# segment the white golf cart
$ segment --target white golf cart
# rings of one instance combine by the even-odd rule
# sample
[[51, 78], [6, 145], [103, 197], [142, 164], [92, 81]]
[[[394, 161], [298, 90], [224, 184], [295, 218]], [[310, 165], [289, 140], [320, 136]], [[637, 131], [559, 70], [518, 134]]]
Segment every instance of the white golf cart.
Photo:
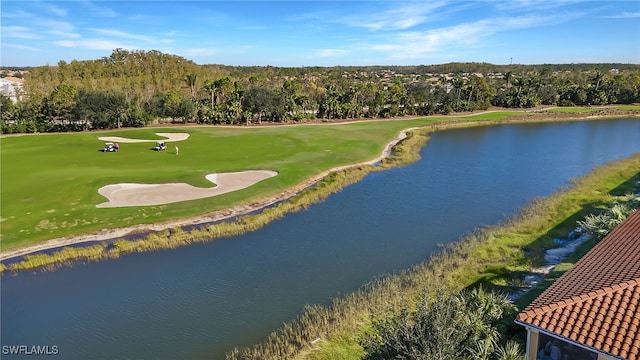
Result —
[[105, 148], [104, 146], [103, 152], [117, 152], [119, 149], [119, 144], [115, 143], [107, 142], [109, 143], [105, 143]]
[[156, 142], [155, 150], [157, 151], [166, 150], [167, 147], [165, 142], [163, 141], [160, 141]]

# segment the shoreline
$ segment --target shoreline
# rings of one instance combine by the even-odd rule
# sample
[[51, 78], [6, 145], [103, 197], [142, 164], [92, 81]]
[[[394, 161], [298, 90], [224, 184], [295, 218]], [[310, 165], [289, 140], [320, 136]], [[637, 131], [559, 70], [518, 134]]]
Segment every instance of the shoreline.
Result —
[[113, 229], [106, 229], [95, 233], [50, 239], [40, 243], [0, 253], [0, 262], [6, 261], [44, 251], [51, 250], [77, 244], [110, 240], [141, 233], [151, 233], [177, 227], [182, 227], [200, 225], [222, 221], [261, 210], [280, 202], [288, 200], [332, 173], [359, 166], [376, 164], [386, 158], [391, 154], [393, 147], [406, 138], [408, 132], [418, 128], [413, 127], [401, 131], [392, 141], [386, 144], [381, 154], [373, 159], [363, 162], [331, 168], [307, 179], [300, 183], [277, 194], [260, 199], [250, 203], [239, 204], [231, 207], [195, 217], [159, 223], [137, 225], [129, 227]]
[[[438, 121], [418, 127], [412, 127], [402, 130], [395, 138], [385, 145], [381, 154], [373, 159], [358, 163], [343, 165], [326, 170], [276, 194], [259, 199], [255, 201], [242, 203], [228, 208], [209, 213], [187, 218], [150, 224], [144, 224], [121, 228], [105, 229], [91, 233], [51, 239], [38, 243], [0, 253], [0, 262], [3, 262], [49, 250], [59, 249], [72, 245], [113, 240], [137, 234], [148, 234], [173, 228], [194, 226], [223, 221], [262, 210], [277, 203], [286, 201], [333, 173], [366, 165], [374, 165], [389, 157], [397, 144], [407, 138], [409, 132], [417, 130], [436, 131], [459, 127], [486, 126], [509, 123], [546, 122], [579, 121], [627, 117], [640, 117], [639, 113], [597, 115], [580, 113], [564, 113], [546, 114], [541, 112], [552, 108], [544, 108], [529, 110], [521, 110], [522, 114], [499, 120], [445, 121]], [[455, 115], [448, 115], [453, 118], [467, 117], [475, 115], [501, 111], [499, 110], [491, 110], [467, 114]], [[339, 123], [334, 125], [365, 121], [366, 120]], [[526, 118], [536, 114], [540, 118]]]

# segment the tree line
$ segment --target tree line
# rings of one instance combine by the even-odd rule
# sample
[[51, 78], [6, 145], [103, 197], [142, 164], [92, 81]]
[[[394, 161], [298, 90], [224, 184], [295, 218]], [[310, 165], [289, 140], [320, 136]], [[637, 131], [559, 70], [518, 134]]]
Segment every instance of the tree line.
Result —
[[88, 61], [60, 61], [57, 65], [30, 68], [24, 78], [24, 85], [16, 103], [0, 95], [1, 133], [76, 131], [144, 126], [155, 120], [204, 124], [246, 124], [266, 122], [286, 122], [322, 119], [326, 121], [361, 118], [385, 118], [409, 115], [430, 115], [486, 109], [492, 106], [511, 108], [528, 108], [540, 105], [556, 105], [560, 106], [626, 104], [640, 102], [640, 65], [609, 64], [529, 65], [495, 65], [483, 63], [454, 63], [438, 65], [404, 66], [324, 67], [281, 68], [269, 66], [248, 66], [200, 65], [179, 56], [153, 51], [131, 51], [116, 48], [110, 56]]

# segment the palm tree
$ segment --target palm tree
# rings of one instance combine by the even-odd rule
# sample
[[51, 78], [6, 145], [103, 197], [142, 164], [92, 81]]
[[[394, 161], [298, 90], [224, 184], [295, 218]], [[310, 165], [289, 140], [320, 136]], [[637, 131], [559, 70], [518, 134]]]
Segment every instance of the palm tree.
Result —
[[431, 296], [426, 295], [416, 309], [405, 309], [389, 318], [376, 319], [373, 323], [373, 332], [365, 337], [361, 343], [366, 352], [364, 359], [477, 359], [493, 358], [496, 354], [501, 359], [508, 360], [515, 359], [514, 354], [519, 354], [519, 347], [509, 342], [502, 348], [497, 344], [500, 338], [498, 324], [505, 314], [516, 309], [507, 299], [499, 294], [484, 292], [481, 287], [452, 294], [438, 291]]
[[600, 86], [604, 76], [600, 71], [596, 71], [593, 80], [595, 83], [595, 88], [596, 92], [598, 90]]
[[524, 354], [523, 354], [519, 344], [513, 341], [507, 341], [504, 346], [498, 346], [497, 351], [496, 350], [498, 360], [520, 360], [524, 358]]
[[444, 87], [448, 82], [447, 76], [443, 74], [441, 74], [438, 78], [438, 83], [439, 81], [440, 85]]
[[513, 72], [509, 71], [510, 72], [505, 73], [504, 77], [507, 85], [507, 89], [510, 89], [511, 87], [511, 81], [512, 81], [514, 77]]
[[[215, 83], [216, 89], [220, 91], [220, 93], [223, 103], [226, 99], [225, 98], [225, 93], [227, 93], [231, 91], [233, 91], [234, 82], [229, 77], [225, 77], [215, 81]], [[217, 104], [217, 100], [216, 98], [216, 102]]]
[[234, 82], [234, 89], [230, 100], [228, 103], [227, 111], [229, 116], [231, 119], [240, 120], [244, 114], [242, 105], [244, 100], [244, 89], [236, 82]]
[[468, 97], [467, 102], [471, 102], [473, 95], [476, 90], [476, 89], [478, 82], [478, 78], [476, 75], [472, 75], [469, 79], [467, 83], [467, 85]]
[[465, 82], [463, 78], [459, 75], [456, 76], [456, 77], [451, 80], [452, 87], [453, 86], [456, 90], [456, 96], [458, 100], [460, 98], [461, 90], [464, 85]]
[[333, 85], [327, 85], [326, 88], [325, 96], [323, 104], [325, 109], [325, 113], [328, 119], [332, 119], [338, 117], [338, 111], [340, 104], [339, 99], [340, 95]]
[[519, 96], [522, 89], [522, 87], [524, 84], [524, 80], [519, 79], [514, 77], [512, 81], [514, 86], [516, 86], [517, 91], [516, 96]]
[[211, 109], [213, 109], [216, 103], [216, 82], [214, 81], [207, 80], [205, 83], [204, 87], [203, 87], [206, 92], [210, 94], [211, 98]]
[[191, 91], [191, 99], [194, 100], [195, 100], [195, 88], [197, 75], [191, 73], [186, 75], [185, 76], [184, 81], [190, 89]]
[[300, 83], [295, 82], [288, 80], [284, 82], [284, 83], [280, 92], [285, 110], [284, 114], [286, 118], [297, 115], [297, 104], [296, 100], [299, 96], [302, 87]]

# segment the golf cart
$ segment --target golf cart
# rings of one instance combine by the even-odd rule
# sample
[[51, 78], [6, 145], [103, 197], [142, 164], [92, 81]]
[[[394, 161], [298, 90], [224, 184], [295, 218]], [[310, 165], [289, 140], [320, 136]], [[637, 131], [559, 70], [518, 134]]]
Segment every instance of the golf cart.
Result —
[[119, 149], [119, 144], [115, 143], [107, 142], [109, 143], [105, 143], [105, 146], [103, 152], [117, 152]]
[[157, 151], [166, 150], [167, 147], [165, 142], [163, 141], [160, 141], [156, 142], [155, 150]]

